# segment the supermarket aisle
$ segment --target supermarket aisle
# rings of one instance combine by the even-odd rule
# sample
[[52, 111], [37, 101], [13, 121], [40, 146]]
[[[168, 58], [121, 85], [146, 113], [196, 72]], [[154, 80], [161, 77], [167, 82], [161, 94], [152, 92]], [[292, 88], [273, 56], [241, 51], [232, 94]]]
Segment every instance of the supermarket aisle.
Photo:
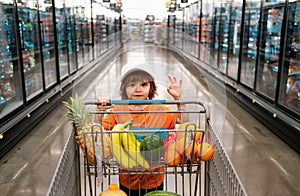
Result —
[[[165, 49], [144, 45], [140, 43], [134, 43], [125, 47], [125, 52], [117, 54], [115, 59], [105, 67], [97, 69], [91, 76], [95, 78], [92, 83], [84, 79], [74, 87], [74, 93], [82, 89], [86, 89], [82, 95], [86, 99], [94, 99], [99, 96], [109, 96], [113, 98], [117, 97], [118, 92], [119, 78], [121, 67], [127, 63], [147, 63], [151, 66], [159, 86], [159, 98], [168, 98], [165, 88], [168, 82], [166, 75], [171, 74], [183, 79], [184, 93], [185, 99], [196, 99], [206, 103], [212, 100], [211, 117], [212, 122], [220, 134], [220, 138], [249, 196], [278, 195], [290, 196], [300, 195], [300, 171], [299, 167], [300, 157], [297, 153], [279, 139], [239, 106], [227, 97], [223, 89], [215, 89], [212, 84], [207, 84], [200, 74], [193, 71], [191, 72], [182, 65], [183, 61], [178, 59], [177, 55]], [[45, 119], [21, 142], [0, 161], [0, 185], [1, 195], [20, 195], [24, 196], [45, 195], [58, 162], [71, 128], [66, 117], [65, 109], [60, 105]]]

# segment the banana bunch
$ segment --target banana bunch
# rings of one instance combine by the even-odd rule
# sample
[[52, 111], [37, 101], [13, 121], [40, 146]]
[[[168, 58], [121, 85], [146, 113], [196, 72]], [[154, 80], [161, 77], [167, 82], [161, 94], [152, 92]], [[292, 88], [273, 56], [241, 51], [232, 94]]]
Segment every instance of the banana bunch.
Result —
[[[147, 160], [145, 160], [141, 154], [140, 149], [140, 144], [136, 139], [133, 133], [127, 131], [131, 130], [130, 129], [133, 122], [133, 120], [129, 120], [123, 124], [119, 124], [115, 125], [112, 131], [112, 135], [111, 140], [112, 138], [111, 146], [112, 152], [115, 158], [120, 165], [124, 168], [131, 168], [140, 166], [147, 169], [151, 168]], [[125, 130], [124, 131], [126, 132], [119, 132], [121, 131]]]

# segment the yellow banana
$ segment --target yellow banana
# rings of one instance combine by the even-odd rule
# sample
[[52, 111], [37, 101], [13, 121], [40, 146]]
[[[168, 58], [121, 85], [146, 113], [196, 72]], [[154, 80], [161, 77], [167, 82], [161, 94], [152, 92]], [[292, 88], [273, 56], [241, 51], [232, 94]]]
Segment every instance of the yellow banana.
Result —
[[[122, 144], [126, 151], [132, 159], [136, 160], [137, 163], [141, 166], [147, 169], [151, 168], [147, 160], [143, 158], [143, 157], [140, 151], [140, 143], [136, 138], [132, 132], [124, 132], [123, 134], [122, 132], [121, 138]], [[130, 129], [126, 128], [125, 131], [127, 131]]]
[[[112, 140], [111, 144], [112, 152], [115, 158], [119, 164], [121, 164], [122, 167], [127, 168], [132, 168], [138, 166], [137, 162], [129, 156], [125, 150], [122, 146], [121, 141], [121, 134], [118, 132], [116, 131], [120, 131], [123, 130], [127, 125], [128, 127], [128, 122], [127, 122], [123, 124], [119, 124], [115, 125], [112, 131], [112, 137], [111, 135]], [[132, 121], [131, 122], [132, 124]]]

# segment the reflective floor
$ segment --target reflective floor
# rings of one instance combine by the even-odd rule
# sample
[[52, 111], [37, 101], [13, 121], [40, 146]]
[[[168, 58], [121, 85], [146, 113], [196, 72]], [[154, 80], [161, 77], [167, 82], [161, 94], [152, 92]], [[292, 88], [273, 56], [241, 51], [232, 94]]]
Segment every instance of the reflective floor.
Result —
[[[207, 81], [200, 72], [192, 71], [184, 66], [174, 53], [160, 47], [138, 43], [133, 43], [125, 46], [125, 51], [116, 55], [114, 59], [104, 67], [99, 68], [92, 74], [95, 82], [87, 83], [83, 80], [74, 87], [74, 94], [83, 88], [87, 90], [80, 95], [85, 99], [94, 99], [99, 96], [107, 96], [118, 99], [118, 94], [120, 71], [121, 67], [128, 63], [143, 64], [151, 67], [159, 87], [159, 94], [156, 98], [170, 99], [166, 89], [168, 85], [167, 75], [169, 74], [183, 80], [183, 90], [184, 98], [188, 100], [199, 100], [209, 106], [211, 121], [243, 185], [250, 196], [262, 196], [269, 195], [291, 196], [300, 195], [300, 157], [297, 153], [238, 105], [227, 96], [224, 89], [215, 87], [213, 83]], [[25, 196], [46, 195], [62, 151], [72, 128], [66, 117], [66, 109], [61, 104], [34, 129], [12, 150], [0, 161], [0, 185], [1, 195], [8, 196], [20, 195]]]

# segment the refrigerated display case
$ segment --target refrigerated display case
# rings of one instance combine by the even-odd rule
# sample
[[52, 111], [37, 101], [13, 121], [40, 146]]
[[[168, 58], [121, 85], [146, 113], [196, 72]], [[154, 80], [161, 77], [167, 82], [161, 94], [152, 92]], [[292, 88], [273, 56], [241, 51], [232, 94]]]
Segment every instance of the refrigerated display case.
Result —
[[[83, 17], [86, 13], [85, 9], [82, 9], [84, 2], [50, 1], [37, 0], [23, 1], [8, 0], [0, 2], [0, 82], [0, 158], [4, 155], [11, 149], [58, 104], [71, 92], [75, 80], [85, 74], [91, 69], [95, 68], [96, 63], [89, 63], [89, 55], [84, 56], [84, 49], [86, 45], [82, 40], [82, 27], [84, 20], [89, 21], [88, 17]], [[77, 60], [79, 60], [81, 66], [87, 65], [87, 69], [83, 69], [79, 70], [77, 66]], [[122, 45], [120, 44], [110, 50], [115, 52]], [[107, 43], [105, 43], [106, 52], [108, 50]], [[108, 52], [102, 56], [110, 55]]]
[[[226, 86], [231, 95], [252, 114], [290, 145], [299, 151], [300, 147], [298, 139], [299, 138], [300, 100], [300, 46], [299, 25], [300, 15], [299, 0], [279, 0], [249, 1], [251, 0], [239, 1], [235, 0], [229, 1], [218, 1], [201, 0], [200, 3], [201, 10], [200, 19], [200, 53], [195, 59], [200, 61], [199, 66], [210, 74], [214, 68], [216, 72], [223, 72], [222, 77], [217, 76]], [[188, 40], [183, 39], [181, 32], [181, 20], [189, 18], [188, 7], [182, 9], [182, 12], [176, 14], [180, 17], [176, 22], [175, 32], [178, 33], [173, 44], [171, 40], [169, 44], [174, 45], [188, 57], [191, 58], [191, 52], [182, 46], [186, 45]], [[231, 5], [229, 12], [228, 5]]]
[[282, 74], [283, 74], [281, 81], [281, 88], [279, 98], [279, 103], [290, 110], [300, 115], [300, 1], [290, 1], [288, 6], [287, 27], [286, 40], [285, 47], [284, 62]]
[[245, 5], [244, 24], [244, 28], [243, 33], [244, 31], [243, 42], [243, 50], [241, 67], [240, 78], [240, 82], [246, 86], [252, 89], [253, 89], [254, 85], [255, 78], [256, 62], [257, 58], [258, 40], [259, 29], [260, 13], [261, 2], [260, 1], [256, 2], [253, 2], [247, 1]]
[[38, 20], [38, 10], [33, 7], [29, 7], [25, 4], [20, 4], [18, 7], [19, 25], [20, 37], [22, 57], [23, 69], [24, 74], [26, 95], [26, 99], [29, 100], [36, 96], [38, 94], [42, 93], [43, 89], [43, 77], [41, 59], [40, 46], [41, 48], [40, 42]]
[[23, 104], [23, 101], [21, 85], [21, 76], [17, 48], [16, 30], [18, 28], [15, 22], [14, 13], [14, 8], [12, 4], [6, 4], [0, 3], [0, 39], [1, 43], [0, 48], [0, 106], [0, 116], [1, 122], [5, 120], [5, 116], [19, 107]]
[[279, 61], [280, 45], [282, 24], [284, 12], [284, 3], [264, 3], [263, 8], [261, 27], [261, 32], [259, 54], [259, 59], [257, 69], [256, 88], [257, 92], [261, 93], [262, 95], [271, 100], [275, 100], [275, 95], [277, 84], [277, 80]]

